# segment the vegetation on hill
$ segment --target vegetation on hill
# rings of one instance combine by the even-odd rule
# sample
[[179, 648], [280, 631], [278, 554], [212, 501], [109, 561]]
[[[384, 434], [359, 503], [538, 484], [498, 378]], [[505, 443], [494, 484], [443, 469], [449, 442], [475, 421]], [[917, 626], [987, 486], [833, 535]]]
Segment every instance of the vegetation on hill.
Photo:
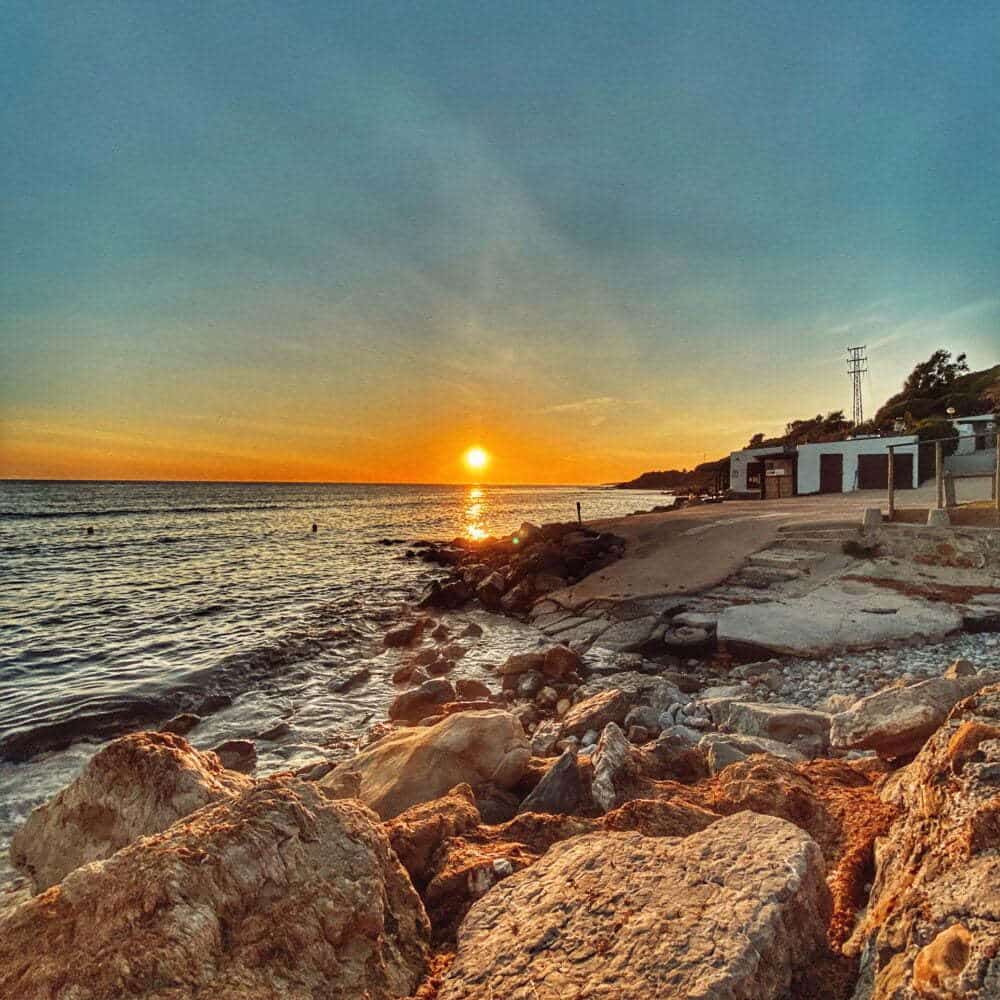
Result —
[[[1000, 421], [1000, 364], [977, 372], [969, 372], [965, 354], [954, 356], [946, 350], [936, 350], [925, 362], [918, 363], [907, 377], [901, 390], [882, 405], [872, 419], [856, 426], [839, 410], [789, 422], [782, 436], [765, 438], [764, 434], [755, 434], [745, 447], [794, 447], [801, 444], [835, 441], [858, 435], [887, 434], [897, 431], [915, 434], [922, 440], [957, 437], [957, 432], [950, 422], [952, 416], [968, 416], [995, 413]], [[701, 464], [691, 470], [670, 470], [647, 472], [618, 487], [690, 491], [713, 490], [718, 472], [728, 470], [728, 457]], [[945, 444], [946, 454], [954, 450], [955, 441]]]

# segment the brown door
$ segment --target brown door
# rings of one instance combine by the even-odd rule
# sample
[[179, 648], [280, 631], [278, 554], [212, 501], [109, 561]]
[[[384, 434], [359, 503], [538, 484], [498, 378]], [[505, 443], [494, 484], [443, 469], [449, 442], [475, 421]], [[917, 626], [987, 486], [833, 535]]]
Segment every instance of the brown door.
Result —
[[913, 488], [913, 455], [910, 453], [894, 453], [894, 485], [896, 489], [909, 489]]
[[864, 454], [858, 456], [858, 488], [862, 490], [871, 489], [885, 489], [888, 485], [888, 459], [887, 454]]
[[843, 492], [843, 454], [824, 454], [820, 453], [820, 493], [838, 493]]

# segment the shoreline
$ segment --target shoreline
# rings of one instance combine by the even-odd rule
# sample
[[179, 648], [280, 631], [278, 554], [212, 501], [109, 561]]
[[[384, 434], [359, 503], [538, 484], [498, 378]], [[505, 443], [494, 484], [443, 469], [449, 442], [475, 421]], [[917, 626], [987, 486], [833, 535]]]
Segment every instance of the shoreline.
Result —
[[[814, 941], [811, 960], [834, 970], [827, 983], [809, 986], [817, 1000], [845, 1000], [858, 974], [858, 952], [847, 948], [865, 903], [857, 875], [871, 860], [875, 836], [888, 837], [903, 815], [879, 803], [880, 784], [900, 774], [928, 736], [899, 729], [892, 707], [900, 698], [933, 707], [934, 732], [960, 697], [1000, 680], [976, 669], [1000, 665], [1000, 574], [962, 566], [971, 534], [954, 531], [955, 549], [936, 566], [913, 560], [923, 551], [886, 527], [873, 534], [781, 516], [721, 517], [716, 525], [674, 512], [556, 526], [527, 525], [501, 540], [410, 546], [440, 577], [383, 636], [383, 660], [396, 665], [389, 725], [376, 724], [356, 745], [268, 777], [246, 778], [214, 808], [228, 810], [268, 788], [308, 799], [315, 787], [333, 810], [358, 797], [374, 810], [416, 893], [412, 905], [431, 919], [423, 959], [413, 958], [413, 998], [456, 998], [477, 960], [455, 931], [535, 865], [543, 881], [578, 840], [639, 835], [641, 842], [721, 837], [729, 821], [747, 837], [742, 816], [778, 816], [766, 837], [800, 826], [827, 858], [827, 892], [832, 893], [831, 952]], [[805, 657], [727, 639], [730, 617], [807, 606], [814, 594], [840, 593], [883, 629], [914, 605], [923, 609], [961, 591], [966, 603], [948, 619], [917, 616], [914, 635], [874, 641], [872, 649], [821, 648]], [[83, 770], [93, 772], [116, 746], [143, 746], [183, 768], [218, 768], [216, 754], [199, 754], [179, 736], [136, 733], [105, 744]], [[836, 806], [837, 837], [783, 804], [798, 781], [811, 802], [809, 815], [851, 797], [856, 820]], [[702, 552], [697, 574], [640, 592], [651, 579], [650, 565], [683, 564], [693, 545]], [[510, 620], [512, 637], [506, 658], [490, 665], [476, 656], [484, 634]], [[31, 922], [34, 904], [21, 888], [0, 910]], [[169, 828], [178, 839], [201, 836], [183, 814]], [[371, 681], [361, 662], [343, 692]], [[742, 773], [750, 783], [736, 800], [732, 781]], [[494, 944], [487, 935], [474, 952], [488, 956]], [[113, 786], [135, 780], [115, 769]], [[444, 737], [460, 756], [441, 756]], [[942, 678], [944, 654], [957, 661]], [[899, 693], [882, 705], [886, 687]], [[412, 928], [412, 948], [424, 933]], [[710, 581], [695, 592], [691, 579]], [[404, 747], [410, 764], [397, 763]]]

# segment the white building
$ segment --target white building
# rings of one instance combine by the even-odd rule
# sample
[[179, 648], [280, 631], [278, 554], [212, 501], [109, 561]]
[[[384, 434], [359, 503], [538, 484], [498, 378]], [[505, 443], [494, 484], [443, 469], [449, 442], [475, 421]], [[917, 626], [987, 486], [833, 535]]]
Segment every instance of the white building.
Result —
[[849, 492], [861, 489], [885, 489], [888, 484], [888, 456], [892, 447], [895, 488], [900, 489], [916, 488], [919, 484], [918, 438], [914, 435], [901, 435], [890, 437], [866, 437], [841, 441], [799, 445], [793, 448], [780, 445], [741, 450], [730, 454], [730, 490], [738, 495], [757, 498], [776, 498], [797, 495]]

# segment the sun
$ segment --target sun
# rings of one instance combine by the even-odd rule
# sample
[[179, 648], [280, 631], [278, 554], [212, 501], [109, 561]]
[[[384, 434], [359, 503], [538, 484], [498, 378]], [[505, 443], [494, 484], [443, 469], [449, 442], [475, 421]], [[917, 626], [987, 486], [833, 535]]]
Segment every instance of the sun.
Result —
[[471, 471], [481, 471], [488, 466], [490, 460], [490, 456], [483, 448], [476, 446], [468, 449], [463, 456], [463, 461], [466, 467]]

